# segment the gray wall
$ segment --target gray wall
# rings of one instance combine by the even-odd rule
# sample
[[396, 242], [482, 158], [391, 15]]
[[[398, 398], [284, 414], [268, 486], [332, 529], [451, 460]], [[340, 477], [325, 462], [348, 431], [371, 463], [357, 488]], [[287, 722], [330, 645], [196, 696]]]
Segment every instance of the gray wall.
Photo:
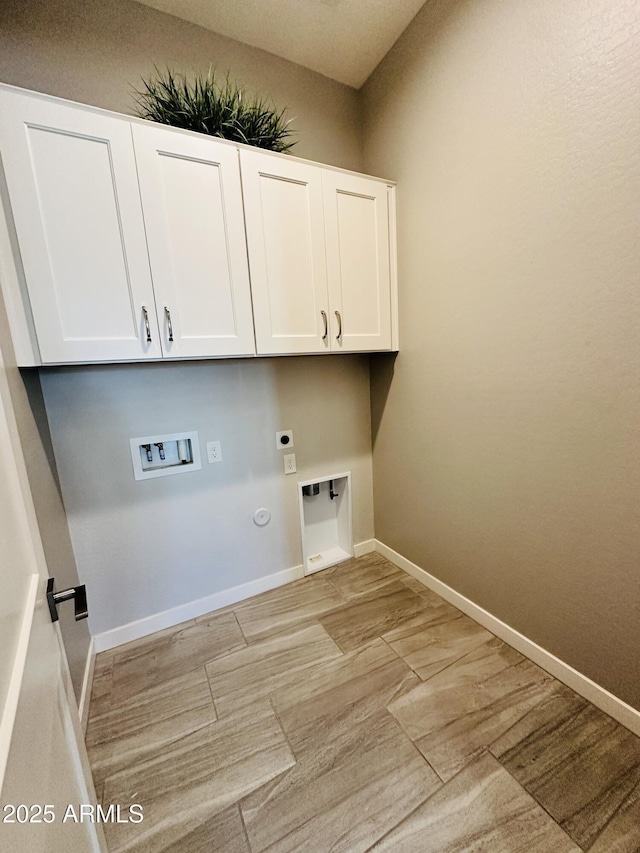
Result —
[[279, 109], [287, 107], [287, 116], [294, 119], [291, 126], [299, 132], [299, 142], [292, 151], [295, 155], [358, 171], [362, 165], [358, 94], [354, 89], [287, 61], [129, 0], [4, 0], [0, 5], [0, 81], [129, 114], [134, 108], [133, 89], [140, 88], [142, 78], [153, 75], [155, 66], [188, 73], [192, 69], [208, 70], [210, 66], [224, 75], [227, 71], [251, 91], [270, 95]]
[[[294, 483], [298, 477], [353, 469], [355, 541], [373, 537], [368, 361], [359, 357], [249, 360], [45, 371], [42, 377], [61, 485], [81, 580], [87, 582], [94, 634], [191, 600], [301, 563], [300, 536]], [[287, 106], [300, 135], [295, 155], [352, 169], [362, 168], [359, 98], [353, 89], [264, 52], [230, 40], [128, 0], [52, 0], [0, 3], [0, 81], [124, 112], [132, 111], [131, 89], [156, 66], [185, 70], [213, 66], [245, 83], [251, 90], [269, 93], [279, 107]], [[25, 419], [24, 442], [36, 451], [31, 473], [43, 531], [59, 531], [49, 542], [50, 567], [57, 572], [71, 550], [57, 486], [56, 462], [46, 450], [49, 441], [37, 379], [24, 372], [33, 411], [17, 372], [16, 385]], [[132, 436], [194, 428], [202, 432], [201, 440], [222, 439], [225, 461], [200, 472], [134, 484], [127, 440]], [[285, 428], [295, 428], [298, 476], [284, 478], [273, 432]], [[250, 519], [254, 509], [265, 503], [274, 514], [270, 526], [259, 532]], [[70, 660], [84, 664], [87, 642], [67, 648]]]
[[[351, 470], [352, 479], [355, 543], [373, 538], [373, 524], [368, 357], [340, 355], [311, 357], [115, 366], [43, 370], [42, 382], [73, 544], [82, 578], [91, 596], [91, 633], [99, 634], [181, 605], [302, 564], [297, 481]], [[203, 459], [202, 470], [143, 481], [134, 481], [129, 439], [142, 436], [197, 430]], [[275, 431], [293, 428], [298, 474], [284, 476], [282, 452], [276, 448]], [[221, 440], [223, 461], [213, 465], [206, 462], [206, 441]], [[254, 510], [264, 506], [273, 514], [266, 528], [253, 524]]]
[[398, 180], [398, 211], [401, 351], [396, 361], [377, 356], [372, 368], [376, 537], [635, 706], [640, 708], [640, 658], [638, 654], [640, 521], [640, 335], [640, 261], [637, 248], [640, 213], [640, 10], [638, 3], [476, 0], [435, 0], [426, 5], [364, 87], [365, 169]]
[[[365, 158], [362, 162], [358, 96], [354, 91], [284, 61], [125, 0], [44, 2], [10, 0], [0, 7], [0, 80], [127, 112], [131, 110], [130, 87], [156, 63], [229, 69], [253, 88], [269, 91], [280, 105], [288, 104], [302, 135], [298, 155], [398, 179], [401, 348], [398, 358], [375, 356], [372, 377], [376, 536], [628, 701], [640, 706], [637, 646], [638, 489], [638, 287], [639, 156], [638, 13], [634, 3], [473, 0], [433, 0], [421, 12], [363, 90]], [[207, 365], [207, 377], [241, 375], [238, 388], [247, 412], [268, 364], [269, 383], [300, 394], [288, 417], [302, 417], [304, 442], [313, 434], [301, 413], [330, 396], [334, 370], [338, 384], [356, 382], [359, 412], [366, 375], [360, 360], [347, 378], [327, 359], [314, 387], [288, 374], [294, 364], [316, 363], [315, 359]], [[80, 372], [88, 391], [119, 411], [115, 368], [87, 368]], [[350, 423], [346, 439], [329, 429], [325, 439], [351, 447], [330, 463], [361, 457], [368, 421]], [[147, 375], [166, 377], [177, 395], [177, 367], [131, 367], [131, 381], [143, 390]], [[50, 376], [48, 406], [74, 380], [71, 371]], [[54, 432], [55, 447], [66, 444], [73, 413]], [[371, 527], [364, 510], [359, 535], [366, 538]], [[152, 409], [148, 420], [158, 423], [166, 414]], [[281, 555], [298, 559], [286, 542]], [[93, 523], [87, 506], [80, 526]], [[96, 489], [95, 503], [102, 508], [105, 500]]]

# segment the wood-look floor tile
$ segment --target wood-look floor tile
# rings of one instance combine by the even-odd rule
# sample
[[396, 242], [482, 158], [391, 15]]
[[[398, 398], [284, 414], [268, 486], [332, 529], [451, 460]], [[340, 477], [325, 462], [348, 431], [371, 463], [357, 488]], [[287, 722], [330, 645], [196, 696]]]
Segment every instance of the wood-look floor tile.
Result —
[[410, 619], [428, 606], [424, 599], [407, 588], [400, 580], [393, 579], [373, 592], [355, 597], [323, 616], [319, 617], [319, 621], [334, 639], [343, 651], [350, 651], [364, 644]]
[[[354, 708], [360, 703], [361, 716], [384, 708], [401, 693], [406, 682], [412, 687], [420, 683], [410, 669], [380, 638], [361, 649], [339, 657], [319, 662], [304, 677], [293, 680], [271, 693], [271, 700], [290, 743], [297, 757], [310, 749], [317, 751], [326, 739], [327, 726], [338, 720], [344, 711]], [[351, 716], [349, 723], [357, 722], [358, 717]], [[335, 726], [332, 730], [332, 739], [336, 738]]]
[[174, 742], [152, 759], [109, 777], [105, 782], [104, 797], [110, 803], [141, 803], [144, 811], [144, 821], [138, 824], [107, 824], [106, 828], [111, 852], [142, 849], [145, 843], [149, 850], [162, 849], [161, 844], [175, 843], [199, 824], [211, 819], [294, 764], [294, 759], [275, 714], [271, 711], [262, 713], [239, 714], [230, 719], [214, 722]]
[[89, 716], [100, 714], [107, 710], [111, 707], [111, 697], [113, 677], [113, 654], [106, 652], [97, 655], [94, 669], [89, 708]]
[[271, 699], [297, 760], [297, 766], [243, 802], [243, 813], [253, 850], [337, 850], [350, 851], [365, 850], [393, 824], [393, 815], [410, 811], [441, 783], [384, 707], [405, 688], [421, 682], [380, 638], [367, 646], [343, 656], [317, 663], [300, 678], [273, 692]]
[[241, 807], [253, 853], [268, 850], [272, 853], [296, 853], [300, 851], [356, 853], [366, 850], [394, 824], [400, 814], [408, 814], [440, 785], [439, 780], [387, 712], [379, 709], [358, 724], [354, 722], [342, 732], [339, 747], [334, 741], [332, 728], [316, 733], [322, 748], [316, 751], [307, 750], [290, 771], [244, 800]]
[[359, 557], [349, 558], [326, 569], [322, 570], [321, 574], [324, 578], [328, 578], [337, 573], [339, 573], [344, 569], [349, 569], [355, 567], [383, 563], [392, 566], [393, 564], [381, 554], [375, 551], [371, 551]]
[[372, 553], [359, 558], [346, 561], [323, 572], [323, 576], [347, 599], [355, 596], [372, 592], [387, 583], [392, 579], [401, 577], [404, 573], [379, 554]]
[[117, 703], [153, 686], [159, 682], [169, 680], [179, 676], [189, 669], [198, 669], [208, 662], [247, 645], [233, 613], [225, 613], [220, 616], [214, 615], [204, 621], [187, 623], [176, 630], [162, 632], [156, 640], [124, 647], [115, 656], [113, 672], [112, 702]]
[[234, 611], [243, 632], [248, 641], [252, 642], [294, 626], [299, 623], [311, 620], [343, 603], [344, 599], [329, 582], [316, 575], [277, 588], [235, 605]]
[[320, 625], [312, 624], [276, 634], [216, 660], [205, 666], [217, 712], [221, 718], [257, 703], [268, 704], [269, 695], [280, 688], [293, 684], [302, 684], [314, 676], [306, 671], [323, 660], [341, 656], [341, 651]]
[[[111, 668], [115, 655], [115, 649], [110, 649], [105, 651], [99, 652], [96, 655], [94, 665], [94, 674], [96, 674]], [[121, 646], [117, 648], [124, 648]]]
[[394, 651], [404, 659], [419, 676], [425, 681], [474, 649], [492, 639], [493, 635], [477, 623], [443, 601], [441, 605], [429, 605], [428, 609], [413, 619], [383, 636]]
[[[240, 813], [239, 807], [235, 805], [206, 821], [197, 829], [191, 832], [177, 843], [162, 849], [161, 853], [251, 853]], [[156, 853], [151, 849], [148, 853]]]
[[493, 638], [413, 690], [390, 704], [389, 708], [443, 780], [448, 780], [527, 713], [533, 707], [548, 696], [557, 682], [546, 673], [500, 640]]
[[589, 849], [589, 853], [638, 853], [640, 849], [640, 784], [623, 803], [601, 834]]
[[167, 745], [214, 721], [216, 716], [207, 678], [203, 667], [162, 683], [139, 693], [102, 714], [90, 716], [88, 723], [86, 741], [95, 780], [103, 780], [110, 775], [148, 759], [165, 749]]
[[410, 575], [402, 571], [401, 575], [401, 579], [404, 584], [413, 591], [422, 596], [431, 600], [435, 603], [437, 601], [445, 601], [441, 597], [419, 581]]
[[420, 584], [378, 555], [366, 555], [295, 583], [97, 656], [87, 738], [101, 804], [143, 804], [143, 824], [106, 824], [111, 853], [257, 853], [267, 851], [356, 853], [371, 849], [441, 853], [488, 850], [492, 853], [567, 853], [592, 844], [589, 853], [640, 853], [640, 756], [637, 739]]
[[238, 805], [235, 805], [202, 822], [195, 821], [178, 826], [174, 832], [170, 831], [161, 836], [155, 834], [128, 847], [129, 853], [251, 853]]
[[110, 653], [114, 659], [117, 657], [123, 660], [134, 657], [139, 654], [143, 653], [148, 647], [156, 645], [187, 629], [195, 624], [195, 620], [191, 619], [128, 642], [111, 649]]
[[399, 853], [470, 853], [478, 851], [497, 853], [578, 853], [580, 849], [518, 784], [491, 755], [483, 754], [441, 788], [375, 846], [372, 850]]
[[609, 717], [563, 686], [554, 698], [534, 709], [492, 746], [492, 752], [509, 771], [583, 848], [588, 849], [616, 811], [640, 782], [640, 739]]

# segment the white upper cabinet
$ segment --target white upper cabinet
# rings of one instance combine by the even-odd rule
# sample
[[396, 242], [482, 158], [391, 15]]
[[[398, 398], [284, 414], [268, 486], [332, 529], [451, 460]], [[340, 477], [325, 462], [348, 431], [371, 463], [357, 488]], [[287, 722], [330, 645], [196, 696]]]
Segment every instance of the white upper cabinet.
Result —
[[258, 353], [307, 353], [390, 349], [392, 345], [389, 212], [388, 187], [382, 182], [265, 154], [241, 151], [241, 161], [257, 348]]
[[133, 124], [132, 128], [146, 231], [164, 355], [170, 357], [203, 357], [217, 355], [254, 355], [255, 349], [238, 154], [237, 149], [206, 137], [178, 133], [162, 126]]
[[0, 92], [0, 149], [42, 361], [46, 363], [102, 361], [161, 357], [161, 350], [130, 128], [126, 120], [4, 90]]
[[241, 163], [257, 350], [260, 354], [277, 353], [313, 353], [329, 350], [327, 282], [322, 196], [322, 169], [307, 164], [263, 153], [241, 150]]
[[0, 192], [0, 280], [19, 363], [29, 365], [286, 354], [328, 353], [397, 349], [394, 188], [383, 181], [107, 112], [0, 84]]
[[391, 306], [388, 187], [380, 181], [323, 169], [323, 189], [331, 334], [331, 349], [344, 351], [385, 350], [391, 348]]

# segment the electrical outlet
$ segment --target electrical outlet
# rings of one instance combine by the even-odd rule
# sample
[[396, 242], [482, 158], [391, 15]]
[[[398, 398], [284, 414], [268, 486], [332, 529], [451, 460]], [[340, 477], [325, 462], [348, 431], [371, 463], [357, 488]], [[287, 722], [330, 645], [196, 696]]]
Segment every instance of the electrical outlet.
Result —
[[207, 455], [209, 463], [218, 463], [222, 461], [221, 441], [213, 441], [211, 442], [207, 442]]
[[291, 474], [296, 472], [296, 459], [295, 454], [287, 454], [283, 456], [284, 464], [284, 470], [285, 474]]
[[293, 436], [293, 430], [287, 430], [283, 431], [276, 432], [276, 445], [277, 449], [293, 449], [294, 445]]

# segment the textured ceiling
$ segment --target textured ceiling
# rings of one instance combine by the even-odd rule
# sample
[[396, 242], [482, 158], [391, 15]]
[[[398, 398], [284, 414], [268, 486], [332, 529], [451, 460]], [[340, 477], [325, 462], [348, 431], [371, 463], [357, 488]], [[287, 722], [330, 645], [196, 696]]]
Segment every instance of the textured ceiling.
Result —
[[361, 86], [423, 5], [424, 0], [138, 0], [144, 4], [289, 60], [356, 88]]

